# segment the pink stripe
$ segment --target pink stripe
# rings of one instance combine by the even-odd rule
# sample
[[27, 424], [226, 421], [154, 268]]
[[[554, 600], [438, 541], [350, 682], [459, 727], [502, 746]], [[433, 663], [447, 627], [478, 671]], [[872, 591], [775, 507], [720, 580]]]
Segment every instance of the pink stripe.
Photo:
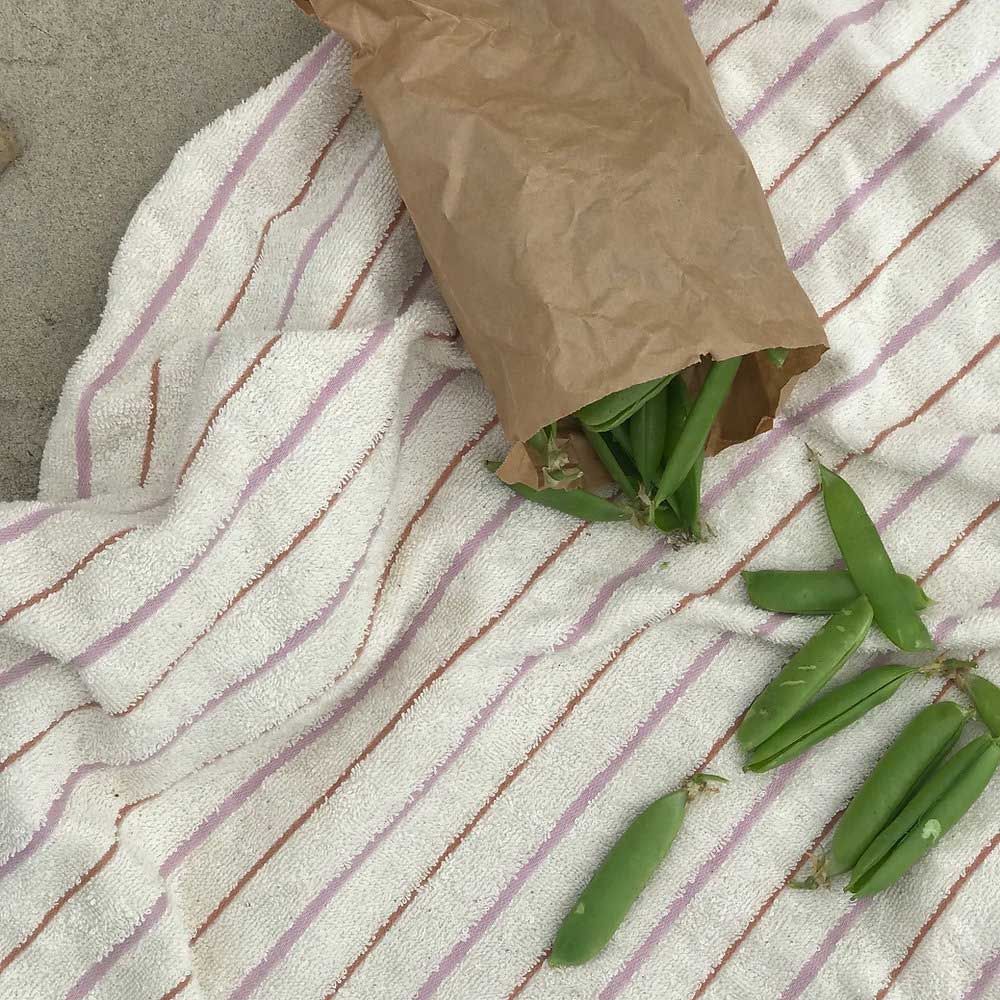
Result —
[[334, 209], [316, 228], [309, 236], [296, 263], [277, 322], [277, 329], [282, 329], [287, 319], [303, 276], [308, 265], [322, 241], [338, 219], [354, 193], [360, 181], [370, 165], [382, 148], [381, 138], [377, 137], [369, 153], [355, 172]]
[[782, 994], [779, 1000], [792, 1000], [801, 996], [804, 991], [812, 982], [829, 957], [838, 941], [852, 929], [867, 909], [871, 901], [866, 899], [850, 906], [826, 936], [819, 947], [805, 964], [790, 985]]
[[789, 259], [790, 266], [797, 270], [812, 260], [816, 253], [844, 223], [888, 178], [933, 137], [938, 130], [976, 95], [994, 75], [1000, 65], [1000, 57], [996, 57], [955, 96], [943, 105], [935, 114], [916, 130], [909, 140], [886, 160], [880, 167], [847, 198], [842, 202], [814, 236], [799, 248]]
[[[961, 1000], [988, 1000], [986, 991], [993, 981], [1000, 966], [1000, 951], [998, 951], [983, 967], [978, 977], [969, 987], [963, 996]], [[996, 996], [992, 992], [990, 996]]]
[[769, 454], [797, 427], [816, 415], [830, 405], [836, 405], [872, 382], [885, 362], [896, 355], [921, 332], [936, 319], [993, 264], [1000, 258], [1000, 239], [959, 274], [932, 303], [923, 309], [900, 329], [879, 351], [866, 368], [845, 380], [832, 386], [797, 411], [777, 420], [772, 430], [759, 438], [747, 448], [746, 453], [720, 481], [706, 493], [703, 499], [703, 509], [709, 510]]
[[5, 545], [23, 536], [54, 515], [68, 509], [68, 505], [54, 505], [33, 511], [0, 530], [0, 545]]
[[90, 645], [71, 662], [80, 669], [88, 668], [126, 637], [133, 633], [167, 604], [170, 599], [208, 556], [223, 537], [240, 512], [273, 472], [285, 461], [315, 424], [329, 404], [365, 365], [385, 339], [393, 326], [392, 321], [384, 321], [372, 334], [359, 352], [328, 380], [316, 398], [286, 436], [251, 474], [240, 494], [232, 511], [202, 551], [167, 585], [137, 608], [130, 618]]
[[341, 42], [340, 38], [331, 34], [320, 46], [295, 77], [285, 92], [269, 110], [215, 191], [208, 209], [195, 228], [183, 252], [140, 316], [135, 328], [124, 340], [100, 375], [84, 389], [75, 421], [75, 444], [78, 496], [85, 498], [91, 496], [92, 455], [89, 423], [92, 405], [97, 393], [107, 386], [122, 370], [154, 325], [194, 265], [241, 180], [263, 149], [268, 140], [315, 80]]
[[757, 101], [732, 127], [737, 136], [741, 136], [765, 114], [772, 106], [792, 85], [838, 38], [849, 27], [861, 25], [872, 19], [885, 5], [888, 0], [871, 0], [863, 6], [833, 19], [775, 82], [768, 86]]
[[416, 425], [446, 386], [462, 373], [463, 369], [451, 369], [446, 372], [421, 393], [410, 412], [403, 427], [400, 437], [400, 444], [404, 443]]
[[165, 912], [167, 900], [167, 896], [161, 893], [152, 907], [143, 917], [140, 923], [130, 936], [116, 944], [105, 957], [95, 964], [79, 979], [66, 996], [65, 1000], [81, 1000], [88, 995], [120, 958], [132, 948], [141, 936], [140, 929], [147, 929], [156, 923]]
[[463, 545], [422, 606], [408, 629], [383, 657], [376, 668], [370, 672], [363, 683], [318, 726], [297, 742], [290, 745], [231, 793], [224, 801], [161, 865], [161, 874], [168, 875], [229, 816], [246, 801], [268, 776], [296, 756], [339, 723], [386, 675], [399, 660], [421, 627], [435, 610], [448, 586], [484, 545], [503, 525], [522, 502], [515, 498], [508, 502]]
[[[403, 807], [331, 881], [327, 883], [299, 914], [293, 923], [268, 951], [258, 964], [250, 971], [230, 995], [229, 1000], [245, 1000], [262, 982], [272, 968], [283, 960], [294, 945], [361, 865], [372, 855], [457, 761], [522, 680], [544, 659], [544, 654], [532, 654], [524, 659], [511, 677], [463, 735], [459, 742], [443, 761], [410, 796]], [[587, 609], [552, 651], [559, 652], [573, 647], [585, 636], [618, 588], [652, 567], [658, 558], [658, 549], [654, 549], [636, 562], [627, 570], [605, 583]]]
[[[590, 783], [557, 822], [543, 843], [507, 885], [498, 899], [454, 948], [417, 994], [417, 1000], [426, 1000], [454, 970], [468, 951], [495, 921], [510, 902], [529, 875], [570, 830], [589, 803], [601, 794], [647, 736], [663, 720], [692, 682], [704, 673], [722, 650], [736, 637], [733, 633], [725, 633], [688, 666], [677, 685], [660, 699], [637, 733]], [[701, 890], [721, 863], [754, 826], [768, 805], [808, 758], [804, 756], [784, 769], [779, 778], [772, 783], [764, 797], [736, 827], [721, 851], [714, 853], [643, 944], [601, 994], [601, 1000], [616, 996], [633, 975], [686, 906]], [[880, 530], [885, 530], [919, 495], [922, 489], [906, 490], [907, 501], [894, 503], [878, 521]], [[762, 635], [770, 634], [785, 617], [772, 614], [758, 631]], [[943, 469], [952, 467], [964, 453], [952, 448], [942, 464]], [[926, 489], [940, 474], [940, 468], [920, 481]]]
[[55, 662], [51, 657], [44, 653], [40, 652], [34, 654], [0, 674], [0, 690], [26, 676], [45, 664]]
[[[165, 743], [147, 757], [129, 762], [126, 766], [136, 766], [158, 758], [170, 748], [195, 724], [249, 684], [265, 675], [323, 626], [340, 604], [350, 589], [378, 528], [377, 523], [366, 543], [364, 551], [352, 568], [349, 574], [339, 585], [334, 595], [318, 612], [314, 618], [302, 626], [258, 667], [231, 684], [194, 713]], [[40, 848], [53, 833], [65, 809], [70, 793], [85, 775], [112, 765], [100, 761], [85, 765], [73, 772], [51, 805], [44, 821], [28, 843], [0, 865], [0, 878], [6, 876]]]

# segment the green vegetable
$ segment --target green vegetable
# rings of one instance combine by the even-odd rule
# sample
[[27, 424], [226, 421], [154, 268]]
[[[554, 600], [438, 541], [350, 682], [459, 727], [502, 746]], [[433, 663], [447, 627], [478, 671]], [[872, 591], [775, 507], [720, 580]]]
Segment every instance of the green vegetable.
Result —
[[974, 676], [967, 683], [966, 687], [980, 719], [994, 737], [1000, 737], [1000, 688], [980, 676]]
[[[700, 507], [701, 481], [704, 458], [704, 449], [697, 453], [693, 465], [673, 496], [674, 505], [682, 523], [688, 532], [695, 538], [700, 538]], [[689, 401], [686, 387], [682, 379], [676, 377], [667, 388], [668, 406], [668, 423], [666, 439], [665, 457], [669, 457], [676, 448], [689, 414]]]
[[658, 507], [669, 497], [673, 496], [704, 449], [711, 428], [728, 395], [742, 359], [737, 357], [713, 364], [691, 409], [678, 441], [668, 457], [655, 498], [655, 503]]
[[[533, 502], [591, 522], [609, 522], [629, 520], [633, 515], [628, 508], [578, 488], [556, 489], [535, 489], [520, 483], [506, 485], [519, 495]], [[499, 463], [486, 463], [494, 472]]]
[[644, 482], [653, 485], [657, 480], [663, 457], [667, 423], [667, 395], [662, 389], [646, 401], [643, 405], [628, 421], [628, 430], [632, 454]]
[[760, 773], [770, 770], [797, 757], [811, 747], [846, 728], [866, 713], [892, 696], [905, 680], [917, 672], [918, 668], [894, 665], [868, 669], [854, 679], [830, 691], [797, 714], [751, 753], [746, 764], [746, 770]]
[[820, 465], [823, 498], [829, 522], [848, 569], [859, 590], [867, 596], [873, 608], [875, 621], [888, 638], [901, 649], [912, 651], [933, 649], [933, 642], [924, 624], [912, 606], [910, 593], [900, 581], [875, 527], [853, 489], [839, 475]]
[[[848, 571], [799, 571], [759, 570], [742, 572], [750, 601], [756, 606], [770, 611], [794, 614], [829, 615], [845, 607], [859, 596], [858, 589]], [[920, 611], [932, 602], [912, 578], [899, 574], [899, 581], [908, 593], [911, 606]]]
[[549, 963], [554, 966], [579, 965], [595, 957], [607, 944], [671, 847], [682, 824], [688, 801], [708, 782], [725, 780], [715, 776], [704, 774], [695, 776], [686, 788], [671, 793], [656, 800], [634, 819], [609, 852], [558, 929], [549, 957]]
[[957, 740], [966, 721], [966, 715], [954, 702], [944, 701], [925, 708], [910, 721], [880, 760], [847, 807], [836, 828], [826, 862], [827, 873], [831, 876], [851, 870], [881, 831], [900, 811], [924, 779], [943, 759]]
[[863, 595], [832, 617], [792, 658], [754, 701], [737, 732], [737, 737], [746, 751], [755, 750], [780, 729], [821, 690], [859, 646], [869, 631], [872, 620], [872, 610], [869, 601]]
[[775, 367], [781, 368], [784, 364], [790, 352], [788, 348], [770, 348], [765, 351], [768, 358]]
[[[873, 852], [868, 866], [863, 866], [864, 858], [859, 861], [860, 872], [854, 875], [848, 889], [857, 898], [870, 896], [890, 886], [937, 844], [940, 840], [974, 804], [1000, 766], [1000, 742], [982, 737], [982, 742], [976, 741], [957, 753], [953, 759], [939, 767], [913, 799], [921, 801], [911, 810], [908, 806], [886, 830], [886, 842]], [[962, 761], [953, 767], [948, 766], [960, 756]]]
[[582, 424], [583, 431], [588, 441], [606, 470], [625, 495], [631, 500], [638, 500], [636, 485], [625, 472], [608, 443], [603, 436]]
[[645, 402], [660, 391], [667, 383], [672, 376], [667, 376], [614, 392], [579, 409], [576, 415], [582, 423], [598, 431], [607, 431], [622, 424], [643, 406]]

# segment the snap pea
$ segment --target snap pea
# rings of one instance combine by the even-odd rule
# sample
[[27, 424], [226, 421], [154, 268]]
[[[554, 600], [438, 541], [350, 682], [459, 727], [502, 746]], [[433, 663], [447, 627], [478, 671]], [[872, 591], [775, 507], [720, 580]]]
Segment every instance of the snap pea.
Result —
[[966, 683], [967, 691], [973, 702], [978, 716], [994, 737], [1000, 737], [1000, 688], [980, 676], [974, 676]]
[[[846, 606], [859, 595], [859, 591], [848, 571], [799, 571], [759, 570], [742, 572], [749, 598], [755, 606], [770, 611], [806, 615], [832, 614]], [[898, 573], [900, 583], [906, 590], [912, 607], [920, 611], [932, 602], [911, 577]]]
[[856, 899], [871, 896], [895, 883], [902, 875], [936, 845], [942, 836], [948, 832], [976, 802], [1000, 766], [1000, 743], [994, 739], [988, 741], [971, 762], [919, 816], [888, 854], [848, 887]]
[[648, 399], [643, 405], [628, 421], [628, 430], [631, 447], [631, 451], [643, 480], [646, 484], [655, 484], [659, 473], [663, 457], [667, 423], [667, 396], [662, 389]]
[[872, 610], [868, 599], [861, 595], [850, 605], [832, 617], [789, 661], [753, 702], [737, 732], [737, 738], [746, 751], [755, 750], [792, 718], [834, 675], [865, 638], [872, 623]]
[[871, 602], [876, 623], [891, 641], [901, 649], [912, 651], [933, 649], [933, 642], [924, 624], [912, 606], [907, 591], [899, 581], [895, 570], [875, 527], [856, 493], [840, 476], [820, 465], [823, 498], [828, 519], [848, 570], [859, 589]]
[[654, 511], [654, 518], [653, 523], [659, 530], [667, 534], [674, 533], [685, 529], [685, 525], [675, 511], [669, 508], [659, 508]]
[[910, 721], [880, 760], [854, 797], [842, 816], [834, 833], [826, 861], [826, 872], [832, 876], [851, 870], [882, 829], [893, 819], [929, 772], [944, 758], [959, 736], [966, 720], [966, 715], [954, 702], [944, 701], [925, 708]]
[[638, 496], [635, 484], [625, 472], [605, 439], [586, 425], [582, 425], [583, 432], [605, 469], [626, 496], [632, 500], [637, 500]]
[[768, 358], [775, 367], [781, 368], [784, 364], [790, 352], [788, 348], [770, 348], [765, 351]]
[[[520, 483], [506, 484], [519, 495], [528, 500], [590, 522], [604, 522], [625, 521], [633, 516], [631, 511], [625, 507], [579, 488], [557, 489], [536, 489]], [[498, 468], [498, 463], [487, 463], [487, 467], [494, 471]]]
[[609, 434], [611, 438], [635, 465], [634, 457], [631, 450], [631, 442], [628, 434], [627, 429], [624, 425], [618, 425], [610, 430], [602, 433]]
[[624, 423], [650, 398], [662, 389], [673, 376], [661, 377], [610, 394], [579, 409], [576, 415], [581, 422], [598, 431], [607, 431]]
[[874, 707], [890, 698], [906, 679], [916, 673], [918, 668], [896, 665], [888, 665], [867, 670], [854, 679], [825, 694], [796, 715], [749, 755], [745, 769], [757, 773], [768, 771], [795, 758], [811, 747], [846, 728]]
[[712, 365], [689, 413], [678, 441], [667, 459], [654, 501], [658, 505], [674, 494], [692, 467], [699, 453], [703, 453], [710, 430], [728, 395], [742, 359], [735, 357]]
[[989, 736], [978, 736], [936, 767], [894, 818], [879, 833], [854, 865], [848, 890], [855, 892], [866, 882], [868, 876], [886, 859], [909, 832], [925, 812], [938, 801], [969, 767], [973, 765], [991, 742]]
[[[697, 453], [694, 463], [674, 495], [674, 505], [682, 522], [691, 535], [696, 538], [700, 538], [700, 523], [699, 519], [701, 484], [701, 479], [704, 460], [704, 449]], [[675, 378], [667, 388], [668, 403], [668, 422], [665, 451], [665, 456], [669, 457], [676, 448], [688, 416], [690, 407], [687, 390], [682, 378]]]
[[724, 780], [711, 775], [696, 775], [686, 788], [668, 794], [656, 800], [634, 819], [609, 852], [558, 929], [548, 960], [552, 966], [579, 965], [596, 956], [607, 944], [671, 847], [682, 824], [688, 800], [709, 781]]

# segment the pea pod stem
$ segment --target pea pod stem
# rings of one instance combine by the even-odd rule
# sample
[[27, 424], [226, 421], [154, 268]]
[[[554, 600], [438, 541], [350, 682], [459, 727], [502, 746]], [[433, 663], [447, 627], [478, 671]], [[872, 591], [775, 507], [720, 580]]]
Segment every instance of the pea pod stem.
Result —
[[737, 738], [746, 751], [754, 751], [780, 729], [821, 690], [859, 646], [867, 634], [872, 622], [872, 610], [867, 598], [861, 596], [829, 620], [790, 660], [754, 701], [737, 731]]
[[901, 649], [915, 651], [933, 649], [933, 642], [924, 624], [912, 606], [907, 591], [900, 582], [875, 526], [857, 495], [847, 482], [829, 468], [819, 465], [823, 498], [830, 525], [851, 576], [861, 592], [871, 601], [876, 623], [891, 641]]
[[666, 463], [654, 501], [659, 506], [669, 497], [673, 496], [693, 465], [699, 452], [703, 453], [711, 427], [728, 396], [742, 359], [737, 357], [713, 363], [686, 420], [681, 434]]

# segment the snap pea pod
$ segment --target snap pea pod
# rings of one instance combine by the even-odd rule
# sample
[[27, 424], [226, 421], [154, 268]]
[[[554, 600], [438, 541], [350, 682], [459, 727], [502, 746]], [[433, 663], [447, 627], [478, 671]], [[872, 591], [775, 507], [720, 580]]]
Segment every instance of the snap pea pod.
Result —
[[661, 390], [647, 400], [643, 405], [628, 421], [628, 431], [632, 454], [643, 480], [647, 484], [655, 484], [663, 458], [668, 417], [667, 408], [667, 397], [665, 391]]
[[980, 676], [974, 676], [967, 683], [967, 690], [972, 700], [978, 716], [994, 737], [1000, 737], [1000, 688]]
[[[845, 607], [859, 595], [859, 591], [848, 571], [801, 571], [759, 570], [742, 572], [749, 598], [755, 606], [769, 611], [807, 615], [832, 614]], [[919, 611], [927, 607], [932, 602], [911, 577], [898, 573], [900, 583], [905, 589], [912, 606]]]
[[790, 660], [754, 701], [737, 731], [737, 738], [746, 751], [755, 750], [783, 726], [821, 690], [862, 642], [872, 625], [872, 608], [866, 597], [860, 596], [846, 608], [834, 615]]
[[[675, 507], [683, 524], [691, 535], [696, 538], [700, 538], [700, 522], [699, 518], [702, 468], [704, 461], [704, 449], [697, 453], [693, 465], [681, 483], [673, 497]], [[668, 403], [668, 422], [665, 451], [665, 457], [669, 457], [676, 447], [689, 414], [690, 405], [686, 387], [682, 379], [676, 377], [667, 388]]]
[[855, 892], [867, 881], [867, 877], [888, 857], [921, 818], [980, 756], [991, 743], [990, 736], [978, 736], [936, 767], [899, 812], [878, 834], [853, 867], [848, 890]]
[[611, 438], [617, 445], [629, 458], [634, 464], [634, 457], [631, 450], [631, 442], [628, 434], [627, 429], [624, 425], [618, 425], [610, 430], [602, 433], [609, 434]]
[[[590, 522], [604, 522], [625, 521], [633, 516], [630, 509], [579, 488], [557, 489], [536, 489], [520, 483], [506, 484], [519, 495], [530, 501]], [[498, 468], [498, 463], [487, 463], [487, 467], [494, 471]]]
[[790, 352], [788, 348], [770, 348], [765, 351], [768, 358], [775, 367], [781, 368], [784, 364]]
[[957, 740], [966, 721], [966, 715], [954, 702], [944, 701], [925, 708], [910, 721], [880, 760], [853, 798], [837, 825], [826, 860], [826, 873], [832, 876], [851, 870], [868, 847], [905, 804], [928, 774], [947, 754]]
[[662, 389], [673, 376], [661, 377], [612, 393], [579, 409], [576, 415], [581, 422], [598, 431], [607, 431], [624, 423], [650, 398]]
[[761, 774], [797, 757], [813, 746], [846, 728], [873, 708], [890, 698], [905, 680], [917, 672], [918, 668], [896, 665], [870, 668], [854, 679], [833, 689], [797, 714], [751, 753], [744, 769]]
[[678, 441], [667, 459], [655, 498], [657, 506], [675, 493], [695, 462], [699, 453], [703, 453], [710, 430], [728, 395], [742, 359], [737, 357], [714, 363], [708, 373], [700, 391], [691, 408]]
[[982, 793], [1000, 766], [1000, 742], [989, 739], [972, 761], [919, 816], [889, 853], [848, 887], [856, 899], [871, 896], [889, 887], [938, 843], [940, 839], [965, 815]]
[[840, 476], [820, 465], [823, 498], [829, 522], [848, 569], [859, 590], [869, 598], [873, 607], [875, 621], [888, 638], [901, 649], [912, 651], [933, 649], [933, 642], [924, 624], [912, 606], [906, 588], [900, 583], [895, 570], [875, 527], [856, 493]]
[[638, 500], [636, 486], [624, 470], [605, 439], [586, 425], [582, 425], [583, 432], [605, 469], [626, 496], [632, 500]]
[[[609, 852], [558, 929], [548, 960], [552, 966], [579, 965], [595, 957], [607, 944], [671, 847], [682, 824], [688, 802], [696, 792], [690, 783], [687, 788], [670, 793], [656, 800], [634, 819]], [[706, 782], [724, 780], [711, 775], [696, 775], [692, 782], [694, 786], [703, 786]]]

